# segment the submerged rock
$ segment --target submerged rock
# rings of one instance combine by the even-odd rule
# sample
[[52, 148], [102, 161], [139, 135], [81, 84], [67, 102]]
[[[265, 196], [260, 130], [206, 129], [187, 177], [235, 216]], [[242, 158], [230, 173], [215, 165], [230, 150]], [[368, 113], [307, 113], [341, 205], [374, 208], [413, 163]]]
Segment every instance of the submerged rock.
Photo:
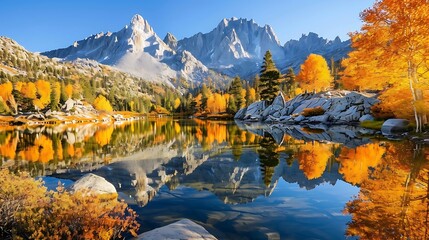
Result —
[[382, 126], [381, 131], [383, 135], [393, 135], [399, 133], [405, 132], [408, 130], [409, 124], [410, 123], [408, 120], [404, 119], [388, 119], [388, 120], [384, 122]]
[[157, 228], [139, 235], [136, 239], [143, 240], [148, 240], [169, 239], [199, 239], [203, 240], [204, 239], [213, 240], [217, 239], [201, 226], [188, 219], [183, 219], [179, 221], [168, 225], [163, 227]]
[[114, 185], [109, 182], [104, 178], [94, 174], [90, 173], [85, 175], [77, 181], [71, 186], [71, 190], [74, 191], [84, 190], [88, 190], [92, 193], [99, 194], [117, 194], [117, 192], [114, 186]]

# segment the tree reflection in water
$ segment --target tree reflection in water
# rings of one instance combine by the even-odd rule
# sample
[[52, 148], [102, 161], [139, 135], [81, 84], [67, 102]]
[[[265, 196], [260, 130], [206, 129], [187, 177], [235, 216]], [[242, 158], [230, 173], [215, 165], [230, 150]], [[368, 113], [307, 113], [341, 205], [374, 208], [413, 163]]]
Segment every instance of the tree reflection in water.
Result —
[[[230, 122], [215, 122], [196, 120], [189, 121], [183, 120], [157, 119], [112, 125], [101, 124], [43, 127], [22, 127], [0, 126], [0, 166], [16, 171], [28, 171], [34, 176], [39, 176], [55, 174], [62, 176], [66, 173], [96, 171], [116, 184], [133, 197], [140, 207], [155, 199], [156, 192], [166, 185], [170, 191], [180, 186], [189, 186], [198, 190], [209, 190], [226, 203], [243, 204], [251, 202], [258, 196], [268, 196], [280, 178], [310, 190], [322, 183], [334, 184], [340, 179], [361, 189], [358, 195], [344, 206], [344, 213], [352, 215], [346, 231], [346, 236], [355, 236], [365, 239], [428, 239], [429, 203], [428, 199], [429, 167], [429, 152], [427, 147], [416, 145], [406, 141], [396, 142], [382, 142], [359, 137], [350, 127], [314, 131], [292, 126], [271, 128], [267, 127], [240, 127]], [[116, 168], [115, 177], [111, 175], [110, 168]]]
[[421, 148], [421, 146], [408, 143], [389, 143], [386, 147], [386, 153], [382, 161], [375, 167], [373, 163], [372, 169], [368, 173], [368, 177], [365, 177], [360, 184], [360, 194], [346, 205], [345, 212], [352, 215], [352, 220], [348, 225], [347, 236], [357, 236], [363, 239], [428, 239], [429, 213], [429, 192], [428, 188], [429, 178], [429, 168], [427, 155], [428, 151]]
[[257, 151], [259, 156], [261, 172], [263, 177], [263, 180], [266, 186], [268, 186], [271, 184], [274, 171], [275, 167], [279, 164], [279, 154], [277, 151], [277, 144], [272, 136], [271, 136], [267, 134], [262, 139], [259, 144], [260, 144], [260, 147]]

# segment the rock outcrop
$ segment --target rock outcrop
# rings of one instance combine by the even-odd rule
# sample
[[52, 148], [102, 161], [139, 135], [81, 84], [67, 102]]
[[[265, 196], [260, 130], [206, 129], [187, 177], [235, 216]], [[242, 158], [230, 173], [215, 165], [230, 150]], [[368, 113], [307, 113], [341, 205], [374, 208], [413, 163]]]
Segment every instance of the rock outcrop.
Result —
[[183, 219], [179, 221], [147, 232], [146, 232], [138, 236], [136, 239], [143, 240], [148, 240], [169, 239], [187, 239], [216, 240], [217, 238], [212, 235], [205, 229], [201, 226], [188, 219]]
[[[276, 122], [289, 124], [310, 123], [345, 124], [362, 121], [364, 119], [370, 119], [370, 115], [371, 107], [379, 101], [373, 96], [351, 91], [330, 91], [315, 94], [313, 93], [305, 93], [301, 94], [289, 101], [285, 101], [285, 97], [280, 92], [271, 105], [267, 106], [265, 101], [256, 102], [238, 111], [234, 118], [240, 120], [249, 121]], [[303, 114], [304, 109], [318, 108], [319, 107], [325, 111], [322, 115], [310, 116]]]

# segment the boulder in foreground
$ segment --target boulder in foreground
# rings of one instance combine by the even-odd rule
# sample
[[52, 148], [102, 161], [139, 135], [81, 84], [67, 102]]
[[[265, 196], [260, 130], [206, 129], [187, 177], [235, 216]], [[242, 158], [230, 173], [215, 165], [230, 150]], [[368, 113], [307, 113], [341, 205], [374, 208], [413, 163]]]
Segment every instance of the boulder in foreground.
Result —
[[100, 194], [117, 194], [117, 192], [114, 186], [114, 185], [109, 182], [104, 178], [94, 174], [90, 173], [85, 175], [77, 181], [71, 186], [71, 190], [73, 191], [86, 190], [90, 191], [91, 193]]
[[142, 240], [149, 240], [170, 239], [190, 239], [213, 240], [217, 239], [201, 226], [188, 219], [183, 219], [179, 221], [147, 232], [146, 232], [138, 236], [137, 239]]

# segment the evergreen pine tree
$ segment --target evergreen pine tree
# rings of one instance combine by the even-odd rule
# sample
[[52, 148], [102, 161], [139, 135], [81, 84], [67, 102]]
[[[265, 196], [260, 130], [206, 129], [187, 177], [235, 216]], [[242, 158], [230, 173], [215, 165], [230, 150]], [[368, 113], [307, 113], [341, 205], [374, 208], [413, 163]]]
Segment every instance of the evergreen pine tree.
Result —
[[260, 86], [260, 96], [261, 100], [265, 100], [271, 103], [274, 99], [280, 90], [279, 85], [280, 72], [279, 71], [276, 67], [272, 59], [272, 55], [271, 55], [270, 51], [267, 51], [264, 57], [264, 61], [261, 70], [259, 88]]
[[239, 77], [235, 77], [231, 84], [230, 93], [233, 98], [234, 98], [235, 108], [237, 112], [244, 104], [245, 102], [245, 100], [242, 95], [242, 91], [243, 87], [241, 80]]
[[211, 91], [210, 90], [206, 85], [207, 84], [203, 84], [201, 90], [202, 97], [201, 98], [201, 102], [200, 109], [203, 113], [207, 108], [207, 101], [210, 95], [211, 95]]
[[233, 95], [231, 95], [229, 99], [228, 105], [227, 107], [227, 111], [228, 113], [232, 113], [232, 114], [237, 112], [238, 111], [236, 102]]
[[255, 97], [256, 99], [254, 100], [259, 101], [260, 99], [260, 80], [259, 75], [256, 75], [254, 81], [254, 86], [253, 84], [256, 93], [256, 97]]
[[295, 78], [296, 78], [293, 68], [289, 68], [287, 71], [287, 72], [284, 77], [285, 79], [285, 88], [287, 88], [283, 91], [290, 97], [294, 97], [295, 96], [295, 92], [297, 85]]

